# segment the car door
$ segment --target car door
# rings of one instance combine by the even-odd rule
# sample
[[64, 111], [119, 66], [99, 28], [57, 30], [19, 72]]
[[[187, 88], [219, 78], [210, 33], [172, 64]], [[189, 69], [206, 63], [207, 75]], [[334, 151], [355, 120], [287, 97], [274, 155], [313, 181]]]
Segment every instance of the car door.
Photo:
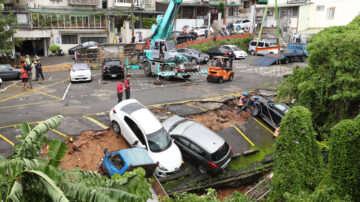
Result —
[[188, 139], [184, 137], [178, 136], [171, 136], [174, 137], [175, 144], [178, 145], [181, 150], [184, 154], [182, 155], [190, 159], [190, 161], [191, 161], [197, 164], [203, 162], [203, 157], [202, 159], [201, 154], [204, 154], [204, 151], [198, 146], [194, 143]]
[[0, 65], [1, 70], [0, 68], [0, 75], [1, 73], [0, 77], [3, 79], [13, 79], [17, 78], [17, 76], [18, 72], [14, 71], [14, 70], [11, 66], [7, 65], [2, 65], [1, 67]]
[[276, 126], [278, 126], [280, 124], [281, 120], [281, 115], [277, 108], [278, 103], [277, 105], [277, 103], [272, 103], [270, 106], [269, 111], [271, 116], [270, 119], [273, 125], [274, 124]]
[[121, 133], [122, 133], [124, 137], [131, 146], [137, 141], [139, 141], [139, 140], [136, 136], [134, 132], [136, 123], [129, 117], [125, 115], [123, 121], [121, 126], [120, 124], [121, 129]]

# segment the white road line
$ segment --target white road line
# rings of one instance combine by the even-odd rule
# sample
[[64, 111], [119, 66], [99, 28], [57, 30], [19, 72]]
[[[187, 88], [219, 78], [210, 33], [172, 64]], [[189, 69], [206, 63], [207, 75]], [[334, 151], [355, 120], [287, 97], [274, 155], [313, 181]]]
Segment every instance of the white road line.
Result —
[[21, 82], [19, 81], [17, 81], [12, 84], [3, 89], [0, 89], [0, 93], [4, 92], [6, 90], [10, 87], [16, 84], [17, 83]]
[[63, 96], [62, 100], [64, 100], [66, 96], [71, 85], [71, 82], [70, 82]]

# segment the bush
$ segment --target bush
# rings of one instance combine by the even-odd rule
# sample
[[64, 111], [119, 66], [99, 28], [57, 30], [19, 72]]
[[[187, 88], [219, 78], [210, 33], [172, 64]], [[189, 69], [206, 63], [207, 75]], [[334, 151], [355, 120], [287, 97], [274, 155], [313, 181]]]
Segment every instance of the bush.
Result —
[[144, 29], [151, 29], [152, 25], [155, 24], [156, 24], [156, 18], [142, 18], [142, 25]]
[[270, 193], [270, 200], [275, 201], [280, 201], [283, 199], [285, 193], [296, 194], [300, 193], [301, 191], [308, 192], [312, 192], [318, 184], [322, 176], [322, 161], [319, 147], [315, 138], [316, 134], [314, 131], [312, 124], [310, 111], [303, 107], [299, 106], [295, 106], [288, 111], [281, 121], [279, 135], [276, 139], [275, 144], [274, 176], [272, 182], [272, 190]]
[[218, 47], [224, 45], [235, 45], [241, 48], [243, 50], [247, 52], [250, 41], [250, 37], [247, 37], [243, 38], [238, 38], [226, 40], [218, 40], [214, 42], [213, 41], [211, 42], [201, 44], [191, 45], [187, 47], [190, 48], [194, 48], [199, 50], [203, 52], [205, 52], [212, 48]]
[[330, 143], [329, 164], [329, 171], [331, 183], [335, 185], [337, 194], [341, 196], [348, 195], [352, 197], [352, 200], [356, 200], [360, 199], [360, 171], [360, 149], [360, 116], [359, 114], [355, 120], [344, 120], [337, 124], [331, 131]]
[[55, 45], [51, 45], [49, 48], [49, 49], [52, 53], [56, 53], [59, 49], [59, 46], [54, 44]]

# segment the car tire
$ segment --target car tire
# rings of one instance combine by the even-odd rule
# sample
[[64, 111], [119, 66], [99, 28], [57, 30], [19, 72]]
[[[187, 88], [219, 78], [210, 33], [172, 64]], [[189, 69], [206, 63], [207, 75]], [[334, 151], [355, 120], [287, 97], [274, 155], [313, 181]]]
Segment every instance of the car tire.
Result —
[[144, 71], [145, 76], [150, 77], [151, 75], [151, 66], [150, 62], [147, 61], [143, 63], [143, 67], [141, 67], [145, 70]]
[[[161, 71], [171, 71], [171, 69], [169, 65], [166, 64], [162, 66]], [[164, 76], [163, 78], [168, 81], [170, 81], [171, 80], [173, 76]]]
[[301, 62], [304, 62], [306, 58], [304, 54], [302, 57], [301, 55]]
[[191, 63], [196, 64], [197, 64], [197, 62], [196, 58], [192, 58], [191, 61]]
[[106, 80], [106, 76], [103, 75], [102, 78], [104, 80]]
[[198, 168], [201, 173], [206, 174], [208, 171], [201, 165], [199, 165]]
[[229, 81], [232, 81], [234, 76], [233, 72], [229, 77]]
[[250, 53], [250, 55], [255, 55], [255, 51], [253, 49]]
[[219, 77], [218, 79], [218, 83], [222, 84], [223, 82], [223, 77]]
[[119, 124], [115, 121], [113, 121], [111, 126], [114, 131], [118, 134], [121, 134], [121, 130]]
[[210, 79], [208, 75], [206, 80], [208, 81], [206, 82], [210, 82]]
[[255, 109], [253, 110], [253, 114], [255, 117], [259, 117], [261, 113], [261, 107], [259, 105], [255, 105]]

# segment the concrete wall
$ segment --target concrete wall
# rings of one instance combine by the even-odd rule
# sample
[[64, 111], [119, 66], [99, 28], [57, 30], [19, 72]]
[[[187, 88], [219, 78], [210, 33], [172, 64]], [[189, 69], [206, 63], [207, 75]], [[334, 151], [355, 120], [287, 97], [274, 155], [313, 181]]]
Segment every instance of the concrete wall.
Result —
[[[122, 29], [121, 31], [121, 35], [123, 39], [123, 42], [121, 43], [131, 43], [132, 31], [129, 27], [129, 22], [124, 22], [125, 24], [125, 29]], [[143, 40], [151, 36], [152, 34], [152, 33], [151, 29], [134, 29], [135, 35], [135, 42], [138, 42], [138, 38], [139, 34], [137, 33], [141, 32], [142, 34]]]
[[204, 24], [205, 22], [205, 20], [203, 19], [177, 19], [176, 22], [176, 28], [175, 26], [174, 31], [182, 31], [182, 28], [186, 25], [187, 25], [191, 28], [192, 27], [198, 27]]

